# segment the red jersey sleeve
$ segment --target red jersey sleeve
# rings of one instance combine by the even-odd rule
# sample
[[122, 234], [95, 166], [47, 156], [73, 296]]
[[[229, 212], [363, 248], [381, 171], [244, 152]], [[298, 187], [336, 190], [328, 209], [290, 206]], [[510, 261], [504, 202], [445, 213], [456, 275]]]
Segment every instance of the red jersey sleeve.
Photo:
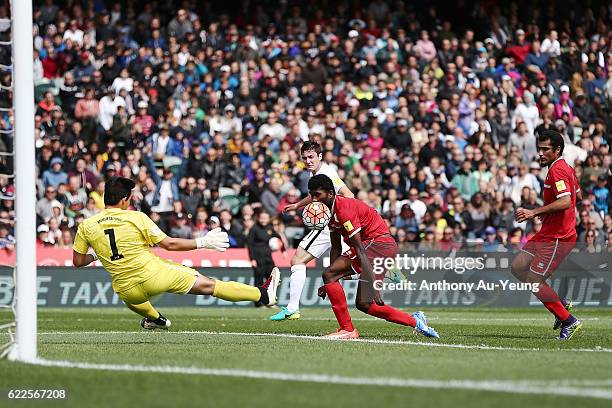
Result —
[[575, 177], [571, 174], [565, 169], [560, 166], [556, 166], [552, 171], [552, 184], [551, 186], [553, 190], [555, 198], [558, 199], [564, 196], [570, 195], [577, 190], [575, 188], [576, 184]]
[[350, 203], [345, 203], [349, 205], [339, 205], [336, 212], [338, 220], [342, 227], [346, 232], [349, 238], [353, 236], [361, 231], [361, 222], [356, 209], [350, 207]]

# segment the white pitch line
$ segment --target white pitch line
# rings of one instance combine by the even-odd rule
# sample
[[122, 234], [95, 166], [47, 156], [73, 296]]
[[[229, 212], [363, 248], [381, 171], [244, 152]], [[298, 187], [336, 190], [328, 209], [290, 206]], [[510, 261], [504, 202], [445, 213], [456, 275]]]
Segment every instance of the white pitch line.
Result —
[[[491, 322], [495, 321], [510, 322], [552, 322], [550, 318], [537, 317], [531, 318], [459, 318], [429, 317], [428, 315], [427, 320], [439, 322], [454, 321], [479, 322]], [[204, 318], [210, 319], [212, 318], [223, 321], [261, 321], [266, 319], [261, 317], [241, 318], [229, 316], [221, 317], [214, 316], [212, 317], [204, 314], [199, 317], [181, 317], [181, 320], [201, 321]], [[329, 317], [301, 317], [299, 321], [334, 321], [335, 317], [331, 316]], [[357, 317], [355, 318], [351, 318], [352, 321], [376, 321], [381, 322], [381, 320], [375, 317]], [[55, 321], [65, 321], [64, 319], [50, 318], [39, 318], [38, 321], [52, 322]], [[135, 318], [123, 317], [121, 318], [113, 318], [113, 321], [134, 321]], [[580, 318], [581, 321], [596, 321], [601, 320], [598, 318]], [[75, 319], [78, 321], [82, 321], [87, 319]]]
[[[574, 352], [600, 352], [611, 353], [612, 349], [606, 348], [600, 348], [588, 349], [584, 348], [576, 349], [565, 348], [553, 349], [527, 348], [518, 348], [497, 346], [479, 345], [470, 345], [451, 343], [443, 343], [432, 341], [422, 341], [371, 339], [358, 339], [348, 340], [348, 342], [400, 345], [409, 345], [433, 347], [465, 349], [490, 350], [511, 351], [528, 351], [551, 352], [565, 351]], [[283, 333], [263, 333], [241, 332], [190, 331], [169, 331], [163, 333], [172, 334], [196, 334], [220, 336], [268, 337], [286, 338], [304, 340], [335, 341], [321, 336], [303, 335], [298, 335]], [[145, 331], [77, 331], [73, 332], [67, 331], [58, 331], [56, 332], [40, 332], [39, 335], [63, 335], [78, 334], [93, 335], [116, 334], [141, 334]], [[552, 339], [550, 341], [558, 341]]]
[[525, 381], [515, 381], [493, 380], [486, 381], [468, 380], [441, 380], [414, 378], [380, 377], [356, 377], [322, 374], [304, 374], [280, 372], [233, 369], [163, 366], [151, 366], [120, 364], [99, 364], [82, 362], [36, 359], [28, 363], [42, 366], [85, 369], [93, 370], [180, 374], [228, 377], [248, 378], [262, 380], [292, 381], [297, 382], [329, 384], [376, 386], [411, 388], [453, 389], [545, 395], [562, 395], [576, 397], [586, 397], [612, 400], [612, 390], [599, 388], [559, 387], [557, 383], [552, 382], [545, 385], [539, 384], [535, 386]]

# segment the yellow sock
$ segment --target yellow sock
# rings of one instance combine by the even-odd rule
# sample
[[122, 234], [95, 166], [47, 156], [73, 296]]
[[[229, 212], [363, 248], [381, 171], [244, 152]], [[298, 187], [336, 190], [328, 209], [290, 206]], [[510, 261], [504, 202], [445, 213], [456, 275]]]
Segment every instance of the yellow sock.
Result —
[[224, 281], [216, 280], [215, 286], [213, 292], [213, 296], [225, 300], [234, 302], [241, 301], [259, 301], [261, 297], [261, 293], [259, 289], [255, 287], [241, 283], [232, 281], [226, 282]]
[[144, 317], [154, 320], [158, 319], [160, 315], [159, 313], [152, 305], [149, 301], [136, 305], [126, 304], [129, 309], [135, 312]]

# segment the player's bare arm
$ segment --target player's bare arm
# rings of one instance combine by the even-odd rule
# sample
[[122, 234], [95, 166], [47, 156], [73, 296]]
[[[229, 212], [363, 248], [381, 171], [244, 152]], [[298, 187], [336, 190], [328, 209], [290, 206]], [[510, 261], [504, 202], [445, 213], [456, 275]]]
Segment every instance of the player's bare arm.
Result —
[[215, 228], [208, 233], [203, 237], [199, 237], [195, 239], [184, 239], [180, 238], [166, 237], [157, 244], [162, 248], [169, 251], [187, 251], [197, 249], [211, 249], [220, 252], [225, 252], [229, 246], [229, 242], [227, 232], [223, 231], [219, 228]]
[[568, 195], [556, 199], [554, 202], [545, 206], [539, 207], [532, 210], [521, 208], [517, 209], [515, 218], [517, 222], [521, 222], [529, 220], [541, 215], [555, 212], [562, 211], [571, 207], [571, 197]]
[[294, 211], [292, 210], [297, 210], [304, 207], [309, 204], [313, 201], [312, 197], [309, 194], [298, 202], [296, 203], [290, 204], [286, 206], [283, 208], [283, 212]]
[[345, 185], [339, 189], [338, 194], [343, 196], [347, 198], [355, 198], [355, 197], [352, 191]]
[[341, 236], [338, 232], [332, 231], [330, 233], [331, 246], [330, 253], [330, 263], [332, 263], [340, 256], [342, 251]]
[[73, 265], [78, 268], [81, 267], [86, 266], [93, 262], [97, 259], [93, 254], [82, 254], [73, 250]]

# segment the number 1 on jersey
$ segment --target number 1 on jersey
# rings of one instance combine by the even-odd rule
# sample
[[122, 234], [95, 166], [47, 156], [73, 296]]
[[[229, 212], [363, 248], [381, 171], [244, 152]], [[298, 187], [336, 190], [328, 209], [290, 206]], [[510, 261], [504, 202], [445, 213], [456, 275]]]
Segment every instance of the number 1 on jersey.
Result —
[[114, 261], [124, 258], [124, 256], [123, 255], [118, 253], [118, 249], [116, 244], [115, 237], [114, 229], [105, 229], [104, 233], [109, 236], [110, 245], [112, 253], [111, 260]]

